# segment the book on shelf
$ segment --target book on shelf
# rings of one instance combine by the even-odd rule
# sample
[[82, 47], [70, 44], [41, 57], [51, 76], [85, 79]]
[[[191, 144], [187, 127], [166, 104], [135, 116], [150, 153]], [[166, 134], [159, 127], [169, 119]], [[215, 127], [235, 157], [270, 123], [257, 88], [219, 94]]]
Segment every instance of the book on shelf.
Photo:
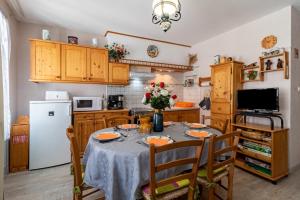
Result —
[[249, 157], [245, 157], [246, 164], [247, 163], [251, 163], [264, 168], [266, 169], [271, 170], [271, 165], [255, 159]]
[[265, 153], [272, 154], [272, 150], [271, 147], [270, 147], [266, 145], [260, 144], [253, 142], [244, 140], [242, 143], [243, 146], [259, 151]]
[[256, 165], [252, 163], [246, 162], [246, 166], [247, 165], [252, 168], [253, 168], [258, 171], [268, 175], [271, 175], [271, 170], [264, 168], [260, 166]]
[[259, 154], [267, 157], [271, 157], [271, 154], [269, 153], [265, 153], [251, 148], [244, 146], [240, 144], [238, 144], [238, 148], [241, 150], [247, 150], [251, 152]]

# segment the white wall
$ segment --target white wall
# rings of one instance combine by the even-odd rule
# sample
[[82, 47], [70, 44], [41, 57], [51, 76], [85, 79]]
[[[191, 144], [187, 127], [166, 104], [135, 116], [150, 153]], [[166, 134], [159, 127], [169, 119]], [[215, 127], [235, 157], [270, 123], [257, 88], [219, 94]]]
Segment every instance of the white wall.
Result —
[[[216, 55], [230, 56], [239, 61], [243, 61], [246, 65], [258, 61], [262, 51], [261, 44], [261, 39], [270, 34], [277, 36], [278, 40], [276, 47], [284, 47], [287, 51], [291, 52], [291, 19], [292, 7], [287, 7], [276, 12], [236, 28], [228, 32], [219, 35], [203, 42], [197, 44], [192, 47], [191, 53], [197, 53], [199, 60], [195, 65], [199, 66], [193, 73], [202, 76], [210, 76], [210, 65], [213, 64], [213, 57]], [[280, 112], [283, 114], [286, 127], [291, 127], [291, 81], [295, 75], [293, 75], [289, 80], [283, 79], [283, 72], [265, 73], [265, 80], [262, 82], [253, 82], [244, 84], [244, 88], [256, 88], [279, 87], [280, 91]], [[295, 131], [292, 128], [289, 135], [290, 136], [289, 157], [289, 166], [293, 167], [300, 163], [299, 156], [299, 148], [292, 142], [299, 137]], [[184, 96], [186, 100], [200, 101], [202, 99], [205, 89], [196, 86], [192, 88], [184, 88]], [[290, 68], [294, 68], [293, 64]], [[290, 70], [293, 72], [294, 69]]]
[[292, 11], [292, 34], [291, 32], [292, 40], [292, 48], [293, 50], [291, 54], [291, 123], [290, 138], [291, 138], [290, 142], [291, 154], [291, 158], [296, 160], [297, 158], [299, 161], [300, 155], [300, 148], [299, 144], [300, 138], [300, 125], [299, 121], [300, 117], [300, 94], [298, 90], [298, 87], [300, 87], [300, 58], [295, 58], [294, 55], [295, 48], [300, 49], [300, 12], [297, 10], [293, 8]]
[[[106, 37], [107, 42], [108, 44], [112, 44], [114, 42], [121, 44], [124, 44], [125, 48], [131, 53], [125, 58], [147, 61], [167, 63], [176, 64], [180, 64], [184, 65], [188, 64], [188, 53], [190, 49], [191, 48], [164, 43], [136, 38], [120, 35], [113, 34], [109, 33]], [[156, 58], [152, 58], [147, 55], [147, 47], [150, 45], [155, 45], [157, 46], [159, 50], [159, 54]]]

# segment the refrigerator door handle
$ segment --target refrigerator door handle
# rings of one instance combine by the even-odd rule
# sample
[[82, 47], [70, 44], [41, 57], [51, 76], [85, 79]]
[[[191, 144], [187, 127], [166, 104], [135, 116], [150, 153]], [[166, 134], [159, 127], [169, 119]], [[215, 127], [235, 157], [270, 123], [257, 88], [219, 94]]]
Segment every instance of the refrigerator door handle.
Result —
[[68, 107], [68, 113], [70, 117], [72, 114], [72, 112], [71, 103]]

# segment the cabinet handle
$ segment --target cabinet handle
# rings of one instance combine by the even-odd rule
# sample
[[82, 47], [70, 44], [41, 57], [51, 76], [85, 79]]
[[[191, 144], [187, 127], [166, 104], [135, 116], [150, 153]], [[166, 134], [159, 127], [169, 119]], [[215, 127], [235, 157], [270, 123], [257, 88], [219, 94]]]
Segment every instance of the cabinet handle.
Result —
[[89, 80], [91, 80], [90, 76], [88, 79]]
[[88, 78], [84, 77], [83, 76], [83, 80], [86, 80]]
[[56, 76], [56, 79], [60, 79], [62, 77], [60, 76]]

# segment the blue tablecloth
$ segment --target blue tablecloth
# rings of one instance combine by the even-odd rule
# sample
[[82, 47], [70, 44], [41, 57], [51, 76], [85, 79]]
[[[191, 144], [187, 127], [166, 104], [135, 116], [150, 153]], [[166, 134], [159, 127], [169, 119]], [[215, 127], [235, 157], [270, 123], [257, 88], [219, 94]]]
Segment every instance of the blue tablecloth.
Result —
[[[140, 196], [141, 187], [149, 182], [149, 149], [146, 145], [138, 143], [145, 136], [138, 133], [136, 129], [125, 133], [129, 136], [122, 139], [106, 143], [101, 143], [91, 136], [87, 145], [83, 161], [86, 166], [84, 181], [91, 186], [102, 189], [105, 193], [105, 198], [108, 200], [134, 200], [139, 198]], [[161, 153], [156, 157], [157, 163], [164, 162], [175, 159], [194, 156], [194, 147], [190, 147]], [[176, 141], [192, 140], [194, 138], [188, 137], [183, 133], [188, 129], [181, 123], [176, 123], [176, 124], [168, 127], [161, 133], [151, 133], [151, 135], [168, 135]], [[156, 175], [160, 178], [165, 178], [171, 175], [179, 173], [192, 167], [189, 166], [178, 168], [174, 168], [170, 170], [165, 170]], [[204, 165], [207, 161], [208, 153], [208, 145], [206, 141], [204, 148], [200, 165]], [[221, 133], [214, 129], [208, 128], [204, 130], [217, 135], [221, 135]], [[101, 132], [112, 131], [111, 127], [110, 129], [104, 129], [93, 133], [93, 135]]]

